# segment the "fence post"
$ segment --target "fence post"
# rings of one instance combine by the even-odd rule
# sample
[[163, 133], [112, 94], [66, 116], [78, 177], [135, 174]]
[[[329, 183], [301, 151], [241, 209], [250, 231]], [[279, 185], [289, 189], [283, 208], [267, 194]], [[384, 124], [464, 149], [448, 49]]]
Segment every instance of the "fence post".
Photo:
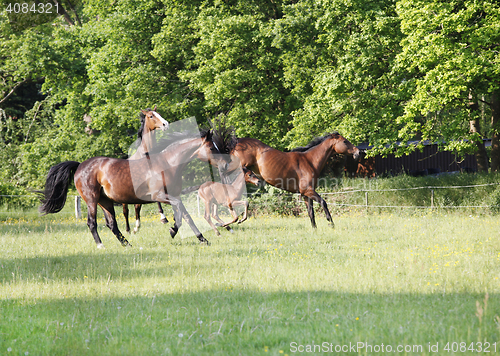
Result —
[[75, 199], [75, 216], [77, 220], [81, 218], [81, 198], [80, 196], [76, 196]]
[[434, 208], [434, 191], [435, 190], [431, 189], [431, 208]]
[[366, 191], [365, 194], [365, 204], [367, 210], [368, 208], [368, 191]]

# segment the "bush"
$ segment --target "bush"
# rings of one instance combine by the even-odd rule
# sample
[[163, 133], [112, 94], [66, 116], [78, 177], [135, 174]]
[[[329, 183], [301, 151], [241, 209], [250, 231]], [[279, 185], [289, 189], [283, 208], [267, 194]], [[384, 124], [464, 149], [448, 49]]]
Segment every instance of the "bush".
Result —
[[17, 187], [9, 183], [0, 183], [0, 208], [4, 210], [24, 210], [32, 208], [39, 204], [39, 198], [33, 193], [28, 191], [24, 188]]

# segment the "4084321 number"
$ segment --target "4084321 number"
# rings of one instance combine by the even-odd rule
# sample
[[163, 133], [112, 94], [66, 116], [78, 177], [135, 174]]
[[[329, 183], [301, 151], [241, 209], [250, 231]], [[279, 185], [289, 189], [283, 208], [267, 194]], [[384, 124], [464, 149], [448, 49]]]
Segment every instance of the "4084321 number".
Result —
[[58, 14], [58, 4], [46, 3], [9, 3], [5, 11], [8, 13], [14, 13], [18, 14], [21, 13], [26, 14], [30, 13], [49, 14]]

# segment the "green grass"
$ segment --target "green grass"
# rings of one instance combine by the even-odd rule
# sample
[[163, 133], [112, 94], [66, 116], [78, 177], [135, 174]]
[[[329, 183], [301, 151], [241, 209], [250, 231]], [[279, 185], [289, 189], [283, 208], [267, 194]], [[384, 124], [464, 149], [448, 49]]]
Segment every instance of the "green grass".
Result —
[[[318, 229], [313, 233], [308, 218], [260, 216], [234, 228], [234, 235], [224, 230], [218, 239], [211, 230], [205, 233], [212, 246], [200, 246], [193, 237], [170, 239], [167, 227], [159, 223], [156, 216], [145, 216], [140, 234], [129, 236], [133, 248], [123, 248], [101, 221], [99, 230], [106, 249], [98, 250], [84, 221], [75, 221], [68, 206], [61, 216], [4, 219], [0, 224], [0, 355], [292, 355], [297, 345], [346, 345], [364, 341], [370, 345], [422, 345], [421, 351], [400, 354], [429, 355], [429, 345], [439, 344], [440, 355], [447, 343], [495, 342], [499, 339], [500, 303], [500, 222], [497, 217], [446, 213], [428, 210], [395, 214], [367, 214], [355, 212], [334, 215], [335, 229], [329, 228], [324, 218], [318, 217]], [[467, 351], [455, 353], [462, 355], [479, 353]]]

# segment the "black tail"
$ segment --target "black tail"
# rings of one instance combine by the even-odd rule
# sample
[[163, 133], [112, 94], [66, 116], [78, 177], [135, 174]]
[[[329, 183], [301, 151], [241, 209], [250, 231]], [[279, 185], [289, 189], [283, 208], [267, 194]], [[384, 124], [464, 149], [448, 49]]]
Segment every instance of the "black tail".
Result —
[[70, 181], [80, 163], [73, 161], [67, 161], [58, 164], [50, 168], [47, 177], [44, 190], [36, 192], [43, 196], [41, 200], [42, 203], [38, 210], [44, 215], [50, 213], [56, 213], [62, 210], [65, 204]]
[[196, 186], [188, 187], [184, 189], [182, 189], [181, 193], [182, 195], [187, 194], [191, 192], [195, 191], [199, 189], [200, 185]]

